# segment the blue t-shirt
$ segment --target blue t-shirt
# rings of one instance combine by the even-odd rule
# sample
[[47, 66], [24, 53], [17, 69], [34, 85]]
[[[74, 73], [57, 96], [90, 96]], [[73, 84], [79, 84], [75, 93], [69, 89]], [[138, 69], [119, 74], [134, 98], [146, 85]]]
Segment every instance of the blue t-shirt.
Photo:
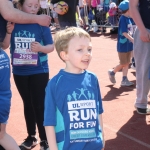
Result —
[[8, 119], [10, 108], [11, 93], [10, 86], [10, 63], [8, 55], [1, 49], [0, 50], [0, 123], [3, 123], [7, 121]]
[[128, 52], [133, 50], [133, 43], [126, 38], [122, 33], [126, 32], [127, 33], [132, 36], [133, 34], [133, 30], [132, 25], [131, 18], [127, 17], [123, 15], [122, 14], [119, 20], [118, 36], [117, 45], [117, 51], [120, 52]]
[[44, 126], [55, 126], [56, 137], [58, 148], [58, 150], [101, 150], [103, 146], [102, 141], [102, 136], [101, 129], [99, 123], [99, 119], [98, 121], [99, 114], [103, 113], [102, 102], [98, 80], [96, 76], [93, 73], [86, 71], [80, 74], [73, 74], [63, 71], [65, 70], [61, 70], [58, 74], [50, 80], [46, 88], [45, 106], [44, 119]]
[[[19, 75], [29, 75], [41, 73], [45, 73], [49, 72], [48, 63], [48, 59], [47, 54], [40, 52], [33, 54], [33, 52], [31, 52], [30, 47], [31, 42], [35, 41], [40, 43], [44, 45], [52, 44], [53, 42], [50, 29], [47, 27], [41, 26], [37, 24], [15, 24], [15, 27], [12, 34], [11, 39], [11, 55], [13, 67], [12, 69], [14, 74]], [[22, 65], [22, 63], [31, 63], [29, 64]], [[35, 62], [37, 62], [36, 66], [35, 63]], [[26, 52], [26, 53], [24, 52], [25, 50]]]

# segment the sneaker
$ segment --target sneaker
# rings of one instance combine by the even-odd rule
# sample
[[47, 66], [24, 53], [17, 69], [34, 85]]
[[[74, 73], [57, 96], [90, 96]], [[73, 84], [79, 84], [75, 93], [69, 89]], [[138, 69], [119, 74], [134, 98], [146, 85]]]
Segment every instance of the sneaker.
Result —
[[130, 86], [134, 85], [134, 83], [129, 81], [130, 80], [126, 79], [125, 80], [121, 82], [121, 86]]
[[135, 66], [132, 64], [131, 67], [133, 70], [136, 70]]
[[138, 114], [146, 114], [144, 115], [149, 114], [150, 114], [150, 109], [148, 108], [136, 108]]
[[50, 150], [48, 145], [47, 141], [41, 141], [40, 144], [40, 150]]
[[36, 137], [28, 136], [21, 145], [21, 147], [25, 147], [26, 149], [30, 149], [37, 145], [38, 143], [38, 141]]
[[112, 83], [116, 83], [115, 76], [116, 75], [111, 75], [111, 72], [113, 71], [109, 70], [108, 73], [109, 78]]

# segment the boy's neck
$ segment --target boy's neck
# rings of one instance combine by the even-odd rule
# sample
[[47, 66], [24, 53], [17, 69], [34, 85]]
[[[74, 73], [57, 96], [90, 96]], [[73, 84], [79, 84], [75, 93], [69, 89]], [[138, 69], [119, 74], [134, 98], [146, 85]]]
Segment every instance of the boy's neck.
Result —
[[65, 68], [64, 71], [69, 73], [76, 74], [80, 74], [85, 72], [85, 70], [78, 70], [78, 71], [67, 69], [69, 68]]

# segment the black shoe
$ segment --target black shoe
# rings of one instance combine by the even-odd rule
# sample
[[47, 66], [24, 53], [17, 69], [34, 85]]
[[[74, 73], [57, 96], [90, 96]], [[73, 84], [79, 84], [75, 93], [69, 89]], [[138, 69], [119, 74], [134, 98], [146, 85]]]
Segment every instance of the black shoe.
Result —
[[106, 29], [104, 29], [101, 31], [105, 33], [106, 31]]
[[118, 32], [118, 28], [114, 28], [110, 30], [110, 33], [113, 34], [117, 34]]
[[26, 149], [30, 149], [34, 147], [38, 144], [38, 141], [36, 137], [28, 136], [21, 145], [20, 147], [25, 147]]
[[99, 28], [96, 32], [97, 33], [102, 31], [100, 30]]
[[41, 141], [40, 144], [40, 150], [49, 150], [49, 147], [47, 141]]
[[148, 108], [136, 108], [138, 114], [144, 114], [145, 115], [150, 114], [150, 109]]

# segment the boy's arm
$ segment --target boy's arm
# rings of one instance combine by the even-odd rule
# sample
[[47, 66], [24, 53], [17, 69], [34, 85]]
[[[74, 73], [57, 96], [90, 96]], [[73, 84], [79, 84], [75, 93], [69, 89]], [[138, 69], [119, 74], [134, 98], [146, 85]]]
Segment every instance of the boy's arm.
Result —
[[128, 34], [129, 33], [123, 32], [125, 33], [122, 33], [125, 37], [133, 43], [134, 41], [133, 37]]
[[103, 127], [103, 123], [102, 114], [99, 114], [99, 123], [102, 131], [103, 143], [103, 149], [102, 150], [104, 149], [105, 145], [104, 132]]
[[45, 129], [48, 143], [50, 150], [58, 150], [56, 142], [56, 137], [55, 133], [54, 126], [45, 126]]
[[25, 13], [19, 10], [14, 8], [12, 2], [11, 2], [7, 0], [0, 0], [0, 13], [3, 17], [6, 20], [16, 23], [26, 24], [29, 23], [37, 23], [43, 26], [48, 26], [50, 25], [50, 21], [51, 21], [50, 17], [46, 15], [36, 15]]
[[142, 41], [146, 42], [150, 42], [150, 32], [148, 32], [144, 25], [139, 12], [138, 8], [139, 0], [131, 0], [130, 3], [130, 9], [131, 7], [130, 11], [131, 15], [135, 22], [138, 27], [138, 28], [140, 31], [140, 37]]

